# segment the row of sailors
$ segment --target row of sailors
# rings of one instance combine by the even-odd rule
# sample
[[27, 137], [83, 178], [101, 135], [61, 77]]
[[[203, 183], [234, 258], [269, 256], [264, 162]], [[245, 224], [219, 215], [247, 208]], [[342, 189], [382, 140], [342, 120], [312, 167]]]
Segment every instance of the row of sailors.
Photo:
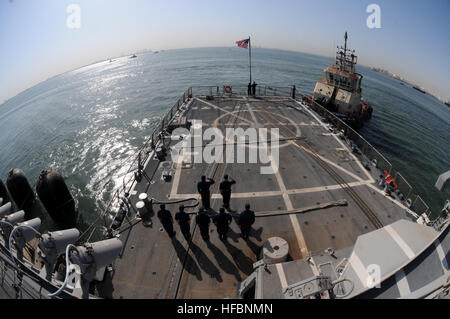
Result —
[[[217, 231], [221, 240], [226, 240], [228, 231], [233, 220], [231, 214], [227, 213], [223, 207], [222, 207], [212, 219], [217, 228]], [[254, 211], [250, 210], [250, 204], [245, 204], [245, 210], [240, 213], [236, 221], [241, 230], [241, 234], [244, 239], [248, 239], [251, 228], [255, 220], [255, 215]], [[209, 241], [209, 227], [211, 222], [211, 218], [203, 207], [201, 207], [195, 217], [195, 221], [199, 228], [202, 237], [205, 241]], [[167, 210], [165, 204], [161, 204], [157, 215], [163, 227], [170, 237], [174, 237], [176, 233], [174, 230], [173, 225], [174, 221], [171, 212]], [[175, 215], [175, 219], [178, 223], [181, 231], [187, 241], [191, 240], [190, 225], [190, 216], [184, 211], [184, 207], [183, 205], [179, 207], [179, 211]]]

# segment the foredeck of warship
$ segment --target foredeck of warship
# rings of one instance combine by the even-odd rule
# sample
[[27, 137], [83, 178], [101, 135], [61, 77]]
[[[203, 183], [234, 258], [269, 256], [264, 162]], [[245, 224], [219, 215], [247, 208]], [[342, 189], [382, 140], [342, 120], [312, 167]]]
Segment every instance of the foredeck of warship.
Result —
[[[252, 273], [254, 264], [259, 258], [260, 250], [266, 239], [279, 236], [288, 242], [290, 259], [297, 260], [305, 257], [311, 253], [331, 248], [335, 250], [353, 246], [358, 236], [394, 222], [400, 219], [413, 219], [404, 206], [394, 199], [387, 196], [374, 184], [380, 173], [374, 166], [368, 170], [358, 156], [352, 153], [347, 143], [331, 132], [315, 113], [301, 103], [286, 97], [275, 97], [217, 96], [210, 100], [203, 96], [196, 96], [181, 108], [187, 121], [202, 120], [202, 131], [210, 127], [216, 127], [226, 135], [226, 128], [272, 128], [278, 128], [279, 146], [279, 169], [273, 174], [261, 174], [260, 167], [275, 166], [274, 161], [266, 164], [258, 158], [257, 163], [248, 163], [249, 150], [257, 145], [248, 140], [245, 146], [246, 163], [195, 163], [187, 164], [173, 162], [169, 154], [166, 159], [174, 177], [169, 182], [162, 179], [162, 163], [152, 156], [146, 163], [144, 169], [151, 182], [144, 178], [135, 186], [130, 200], [134, 206], [140, 193], [145, 192], [152, 198], [162, 201], [171, 201], [190, 198], [199, 198], [196, 187], [201, 175], [209, 176], [217, 182], [212, 187], [211, 208], [212, 216], [223, 205], [218, 185], [226, 173], [235, 180], [230, 207], [237, 212], [241, 212], [247, 202], [256, 213], [271, 212], [268, 216], [257, 217], [248, 241], [242, 239], [236, 221], [232, 222], [228, 241], [219, 240], [214, 224], [210, 228], [210, 244], [202, 240], [192, 214], [191, 221], [192, 241], [187, 244], [175, 222], [176, 238], [170, 239], [156, 216], [152, 217], [153, 227], [146, 227], [138, 223], [122, 232], [120, 237], [123, 242], [123, 253], [115, 262], [113, 275], [99, 288], [101, 297], [126, 298], [235, 298], [239, 282]], [[345, 199], [347, 206], [337, 206], [300, 213], [294, 211]], [[182, 154], [184, 159], [204, 151], [205, 141], [202, 147], [192, 149], [191, 154]], [[166, 205], [174, 216], [180, 203]], [[165, 142], [171, 147], [180, 142], [177, 136]], [[311, 274], [317, 272], [315, 266], [311, 264]], [[197, 208], [186, 210], [191, 213], [197, 212]], [[196, 124], [191, 129], [193, 135]]]

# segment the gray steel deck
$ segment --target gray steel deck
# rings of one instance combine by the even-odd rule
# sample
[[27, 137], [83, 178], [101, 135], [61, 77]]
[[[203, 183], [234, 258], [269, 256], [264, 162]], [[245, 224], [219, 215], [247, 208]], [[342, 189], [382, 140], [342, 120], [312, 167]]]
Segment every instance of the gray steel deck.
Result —
[[[159, 221], [154, 215], [152, 228], [147, 228], [139, 223], [129, 228], [120, 235], [125, 247], [121, 256], [115, 263], [113, 275], [97, 287], [100, 296], [118, 298], [235, 298], [239, 282], [251, 274], [260, 249], [266, 239], [275, 236], [284, 238], [289, 244], [289, 253], [293, 261], [307, 256], [308, 252], [322, 251], [328, 248], [338, 250], [353, 246], [359, 236], [401, 219], [416, 220], [410, 211], [398, 201], [385, 195], [374, 183], [380, 172], [372, 166], [370, 172], [362, 166], [361, 160], [352, 153], [347, 143], [331, 133], [317, 115], [300, 103], [285, 97], [265, 97], [251, 98], [236, 96], [232, 97], [216, 97], [212, 100], [207, 100], [203, 97], [195, 97], [180, 109], [188, 120], [202, 120], [204, 128], [214, 126], [225, 132], [225, 127], [275, 127], [280, 129], [280, 166], [277, 175], [260, 175], [260, 166], [268, 166], [259, 162], [255, 164], [200, 163], [188, 166], [172, 163], [173, 178], [169, 183], [161, 179], [162, 170], [159, 161], [153, 157], [145, 164], [145, 171], [152, 180], [151, 184], [145, 179], [136, 185], [131, 197], [134, 206], [140, 192], [147, 192], [151, 198], [167, 201], [199, 196], [196, 191], [196, 184], [202, 174], [215, 178], [216, 184], [212, 189], [212, 209], [217, 212], [223, 202], [218, 191], [218, 185], [224, 174], [228, 174], [238, 182], [233, 187], [231, 208], [240, 212], [247, 201], [256, 212], [271, 211], [285, 211], [342, 199], [348, 200], [348, 207], [335, 207], [298, 214], [258, 217], [252, 229], [250, 240], [245, 241], [241, 238], [238, 226], [233, 221], [227, 243], [220, 241], [213, 224], [210, 228], [212, 242], [208, 245], [202, 240], [193, 219], [191, 225], [192, 241], [189, 246], [176, 224], [177, 237], [172, 241], [162, 229]], [[312, 274], [317, 273], [317, 266], [308, 264], [304, 271]], [[283, 285], [283, 278], [272, 276], [274, 287]], [[173, 216], [180, 204], [167, 205]], [[170, 141], [172, 147], [178, 140]], [[286, 278], [290, 283], [294, 278]]]

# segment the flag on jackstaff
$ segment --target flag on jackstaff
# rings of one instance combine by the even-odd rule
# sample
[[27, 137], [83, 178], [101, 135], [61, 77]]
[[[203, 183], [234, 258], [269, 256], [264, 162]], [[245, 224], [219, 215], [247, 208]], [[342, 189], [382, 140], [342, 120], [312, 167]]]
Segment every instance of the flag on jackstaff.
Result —
[[237, 46], [242, 48], [249, 49], [248, 51], [249, 53], [249, 66], [250, 84], [252, 79], [251, 64], [251, 48], [250, 35], [247, 39], [243, 39], [238, 41], [236, 41]]
[[241, 39], [243, 40], [236, 41], [236, 43], [239, 47], [244, 48], [246, 48], [247, 50], [250, 39]]

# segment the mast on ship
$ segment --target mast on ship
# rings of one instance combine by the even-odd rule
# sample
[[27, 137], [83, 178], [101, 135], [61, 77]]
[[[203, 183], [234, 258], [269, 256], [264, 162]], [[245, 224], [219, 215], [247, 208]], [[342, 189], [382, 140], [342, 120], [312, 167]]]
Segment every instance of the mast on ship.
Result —
[[347, 32], [345, 32], [344, 41], [345, 39], [344, 47], [340, 46], [337, 46], [338, 50], [336, 54], [336, 65], [339, 67], [340, 71], [348, 72], [351, 73], [355, 73], [355, 66], [357, 62], [357, 56], [353, 53], [355, 53], [355, 50], [351, 50], [347, 48], [347, 44], [348, 36]]

